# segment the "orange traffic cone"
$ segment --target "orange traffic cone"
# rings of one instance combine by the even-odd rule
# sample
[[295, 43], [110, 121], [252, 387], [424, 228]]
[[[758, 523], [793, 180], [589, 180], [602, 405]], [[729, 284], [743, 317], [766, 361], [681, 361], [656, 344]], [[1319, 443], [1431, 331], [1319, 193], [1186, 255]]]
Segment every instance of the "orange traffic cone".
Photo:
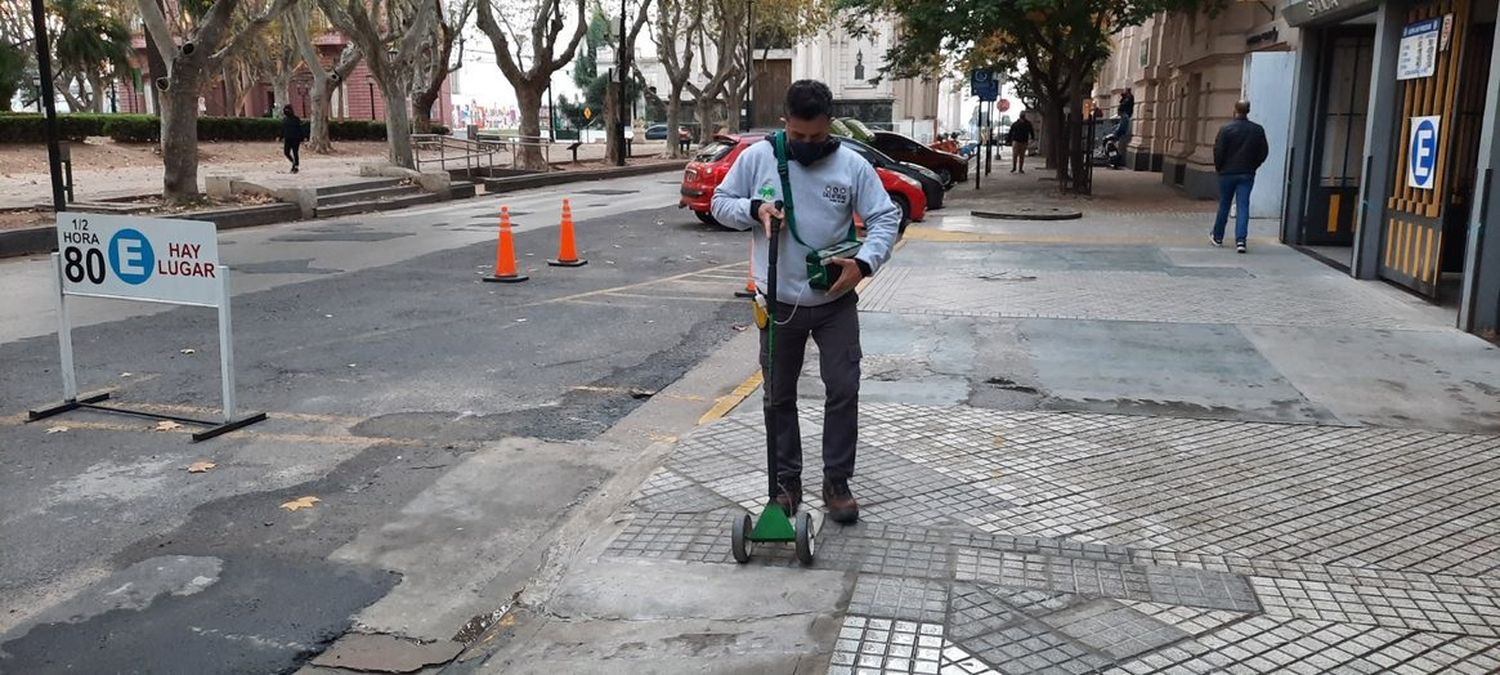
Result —
[[754, 298], [758, 293], [755, 281], [754, 252], [755, 248], [753, 239], [751, 239], [749, 265], [746, 284], [744, 289], [735, 292], [735, 297], [744, 298]]
[[574, 226], [569, 199], [564, 198], [562, 209], [562, 218], [560, 230], [560, 251], [557, 259], [548, 260], [548, 265], [553, 266], [576, 267], [586, 265], [587, 261], [579, 258], [576, 250]]
[[516, 258], [508, 206], [502, 206], [494, 274], [483, 278], [485, 282], [493, 282], [512, 283], [526, 281], [529, 277], [518, 273]]

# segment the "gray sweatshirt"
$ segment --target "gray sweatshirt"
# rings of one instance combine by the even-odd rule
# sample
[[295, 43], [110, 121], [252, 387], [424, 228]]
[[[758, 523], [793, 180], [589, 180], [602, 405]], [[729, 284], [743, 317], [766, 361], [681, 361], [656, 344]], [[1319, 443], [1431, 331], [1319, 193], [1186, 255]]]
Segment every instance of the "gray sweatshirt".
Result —
[[[852, 149], [843, 147], [808, 168], [789, 160], [789, 181], [793, 191], [796, 231], [807, 246], [797, 242], [788, 229], [779, 234], [778, 298], [782, 303], [806, 306], [823, 305], [837, 298], [808, 285], [805, 257], [808, 253], [846, 240], [855, 212], [863, 219], [867, 234], [857, 258], [865, 263], [874, 274], [889, 257], [899, 231], [901, 211], [889, 198], [873, 166]], [[783, 198], [773, 144], [759, 141], [743, 151], [713, 195], [712, 214], [721, 223], [739, 229], [751, 229], [754, 252], [754, 275], [759, 288], [766, 291], [769, 242], [757, 218], [751, 211], [752, 199], [772, 203]]]

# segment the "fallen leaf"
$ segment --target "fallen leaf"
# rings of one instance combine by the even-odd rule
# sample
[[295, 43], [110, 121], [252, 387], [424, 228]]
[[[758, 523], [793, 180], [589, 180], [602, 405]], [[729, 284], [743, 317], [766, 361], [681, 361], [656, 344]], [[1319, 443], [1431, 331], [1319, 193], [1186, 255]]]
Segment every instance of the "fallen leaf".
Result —
[[64, 432], [68, 431], [68, 427], [62, 426], [54, 426], [46, 429], [45, 432], [47, 434], [52, 434]]
[[190, 473], [204, 473], [216, 467], [216, 463], [204, 461], [200, 461], [192, 464], [186, 469]]
[[314, 496], [306, 496], [301, 498], [283, 503], [280, 508], [294, 512], [303, 509], [311, 508], [322, 500]]
[[180, 353], [186, 355], [192, 355], [196, 353], [195, 349], [188, 348], [180, 349]]
[[155, 431], [171, 431], [182, 427], [181, 423], [169, 420], [164, 420], [157, 423], [155, 427]]

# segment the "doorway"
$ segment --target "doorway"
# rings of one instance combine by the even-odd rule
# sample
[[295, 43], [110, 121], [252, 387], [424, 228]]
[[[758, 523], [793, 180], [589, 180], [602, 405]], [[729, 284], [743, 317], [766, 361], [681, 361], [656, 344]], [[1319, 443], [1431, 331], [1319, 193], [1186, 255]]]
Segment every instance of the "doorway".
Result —
[[1350, 264], [1357, 220], [1356, 213], [1361, 184], [1375, 34], [1374, 25], [1354, 25], [1330, 29], [1319, 57], [1321, 81], [1327, 84], [1319, 92], [1314, 105], [1318, 121], [1312, 163], [1315, 173], [1300, 222], [1300, 243], [1314, 253], [1347, 270]]

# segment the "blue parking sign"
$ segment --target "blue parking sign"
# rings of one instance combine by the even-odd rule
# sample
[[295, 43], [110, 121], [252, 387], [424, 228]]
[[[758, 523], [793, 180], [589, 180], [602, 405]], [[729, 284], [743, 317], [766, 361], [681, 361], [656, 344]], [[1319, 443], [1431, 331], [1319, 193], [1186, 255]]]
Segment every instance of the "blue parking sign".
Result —
[[1438, 170], [1437, 160], [1439, 152], [1441, 116], [1420, 116], [1411, 118], [1407, 173], [1409, 186], [1417, 189], [1430, 190], [1435, 187]]
[[977, 97], [982, 101], [994, 101], [998, 99], [1000, 87], [998, 79], [991, 70], [976, 70], [971, 72], [971, 94]]

